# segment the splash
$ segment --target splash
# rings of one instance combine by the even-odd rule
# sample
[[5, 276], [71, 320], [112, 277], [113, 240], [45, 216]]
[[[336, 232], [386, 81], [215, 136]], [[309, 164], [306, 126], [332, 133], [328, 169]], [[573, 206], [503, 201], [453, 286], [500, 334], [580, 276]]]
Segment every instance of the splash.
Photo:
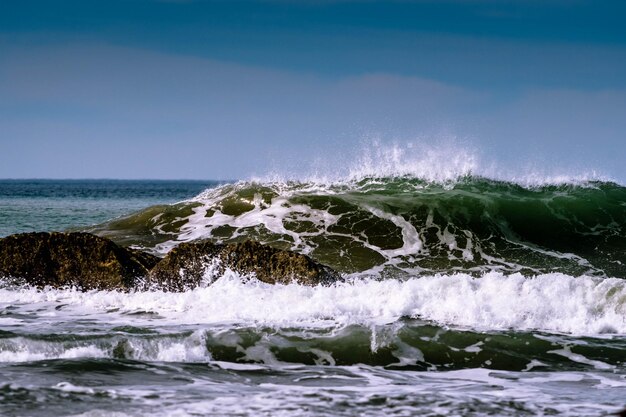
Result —
[[[368, 326], [395, 322], [404, 317], [423, 320], [441, 325], [459, 326], [482, 330], [545, 331], [581, 335], [626, 334], [626, 280], [614, 278], [574, 277], [562, 274], [545, 274], [527, 278], [520, 274], [506, 275], [492, 271], [478, 278], [465, 274], [436, 275], [400, 280], [357, 279], [331, 286], [273, 285], [247, 280], [229, 270], [224, 276], [209, 286], [182, 293], [95, 291], [85, 293], [80, 291], [49, 289], [42, 291], [33, 288], [13, 289], [0, 289], [2, 304], [18, 306], [22, 314], [38, 316], [40, 309], [54, 311], [55, 320], [63, 321], [63, 317], [79, 316], [86, 320], [104, 317], [110, 324], [127, 325], [130, 316], [135, 326], [148, 326], [155, 320], [161, 325], [181, 326], [202, 324], [213, 325], [238, 323], [243, 326], [297, 327], [316, 328], [356, 325]], [[20, 326], [25, 322], [12, 322], [11, 326]]]
[[557, 168], [528, 164], [520, 166], [503, 166], [494, 161], [488, 161], [477, 147], [469, 145], [468, 141], [452, 136], [422, 138], [412, 141], [385, 141], [378, 139], [363, 141], [359, 147], [345, 151], [338, 149], [336, 154], [313, 158], [313, 162], [303, 161], [294, 171], [285, 171], [285, 167], [278, 167], [266, 175], [251, 177], [250, 182], [275, 184], [293, 182], [315, 184], [321, 187], [342, 184], [348, 184], [380, 178], [414, 178], [430, 183], [451, 184], [469, 177], [477, 177], [512, 183], [528, 188], [534, 188], [549, 185], [566, 185], [584, 186], [597, 182], [614, 182], [613, 178], [595, 169], [562, 170]]

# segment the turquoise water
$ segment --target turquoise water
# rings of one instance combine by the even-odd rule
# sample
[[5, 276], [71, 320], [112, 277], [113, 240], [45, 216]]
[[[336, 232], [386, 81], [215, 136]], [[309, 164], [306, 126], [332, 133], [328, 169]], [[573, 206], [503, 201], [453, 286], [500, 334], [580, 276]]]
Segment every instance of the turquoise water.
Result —
[[211, 181], [106, 180], [0, 180], [0, 237], [16, 233], [35, 231], [61, 231], [71, 227], [88, 226], [106, 221], [152, 205], [172, 203], [193, 197], [204, 189], [218, 183]]

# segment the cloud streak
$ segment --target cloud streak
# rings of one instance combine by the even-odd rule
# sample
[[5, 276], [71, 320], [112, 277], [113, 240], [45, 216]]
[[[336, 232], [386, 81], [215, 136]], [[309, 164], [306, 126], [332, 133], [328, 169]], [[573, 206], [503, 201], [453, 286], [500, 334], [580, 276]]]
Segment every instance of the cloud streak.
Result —
[[53, 45], [25, 49], [5, 48], [0, 68], [0, 177], [237, 178], [263, 173], [273, 166], [303, 166], [315, 159], [336, 159], [338, 154], [346, 154], [365, 138], [375, 136], [382, 140], [435, 142], [442, 136], [456, 136], [471, 142], [489, 158], [510, 169], [541, 161], [541, 155], [549, 154], [555, 168], [595, 168], [624, 180], [626, 174], [614, 149], [622, 147], [626, 121], [626, 92], [621, 90], [601, 91], [538, 89], [504, 98], [487, 89], [467, 88], [430, 79], [386, 73], [372, 73], [332, 78], [309, 74], [98, 43]]

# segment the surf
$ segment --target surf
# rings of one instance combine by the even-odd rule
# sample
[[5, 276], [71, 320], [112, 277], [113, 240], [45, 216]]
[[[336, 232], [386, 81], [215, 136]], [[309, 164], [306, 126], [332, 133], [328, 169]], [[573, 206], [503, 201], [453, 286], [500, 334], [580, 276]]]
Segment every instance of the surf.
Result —
[[110, 238], [122, 244], [136, 246], [162, 255], [180, 243], [207, 238], [218, 243], [229, 243], [249, 239], [306, 254], [346, 274], [356, 273], [389, 277], [409, 277], [427, 274], [457, 272], [479, 275], [492, 271], [523, 274], [527, 276], [555, 272], [578, 276], [626, 277], [626, 188], [613, 182], [589, 181], [525, 186], [515, 182], [468, 176], [445, 182], [434, 182], [413, 176], [366, 178], [336, 182], [267, 182], [241, 181], [208, 189], [191, 199], [170, 205], [155, 206], [84, 230]]

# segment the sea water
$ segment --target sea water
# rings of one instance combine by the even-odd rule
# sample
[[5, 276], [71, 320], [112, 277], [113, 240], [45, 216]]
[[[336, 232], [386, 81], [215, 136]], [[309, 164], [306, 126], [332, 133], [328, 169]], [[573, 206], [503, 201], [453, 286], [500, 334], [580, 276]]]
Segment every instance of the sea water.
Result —
[[626, 407], [626, 187], [607, 181], [562, 181], [528, 184], [476, 176], [433, 179], [405, 172], [396, 175], [386, 172], [376, 177], [369, 173], [337, 180], [259, 180], [228, 183], [173, 181], [0, 181], [0, 235], [38, 230], [86, 230], [161, 256], [181, 242], [205, 239], [226, 243], [250, 239], [304, 253], [340, 271], [346, 281], [329, 286], [269, 285], [228, 270], [215, 283], [181, 293], [97, 291], [83, 292], [73, 289], [34, 288], [9, 282], [0, 283], [0, 416], [199, 416], [203, 415], [272, 416], [521, 416], [528, 415], [607, 416]]

